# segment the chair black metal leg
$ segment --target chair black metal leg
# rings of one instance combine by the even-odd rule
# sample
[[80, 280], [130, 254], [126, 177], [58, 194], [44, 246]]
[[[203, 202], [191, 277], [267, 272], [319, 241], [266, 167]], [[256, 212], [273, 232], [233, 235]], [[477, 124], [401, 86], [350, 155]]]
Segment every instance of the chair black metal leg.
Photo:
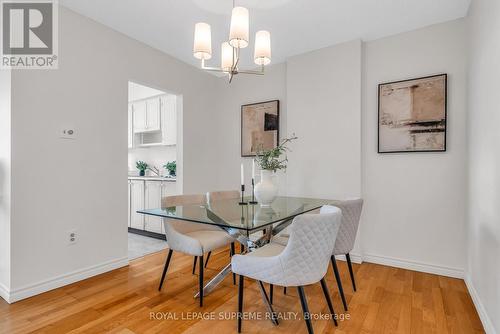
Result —
[[173, 251], [174, 250], [169, 249], [169, 250], [164, 267], [160, 282], [158, 290], [161, 291], [164, 280], [168, 269], [171, 258]]
[[342, 284], [339, 273], [338, 268], [336, 262], [335, 256], [333, 255], [332, 254], [331, 259], [332, 265], [336, 281], [337, 281], [337, 283], [339, 291], [342, 301], [345, 311], [349, 310], [348, 309], [346, 300], [343, 289]]
[[284, 287], [283, 290], [283, 292], [286, 296], [287, 291], [287, 287]]
[[207, 258], [205, 262], [204, 267], [206, 268], [210, 257], [211, 255], [211, 251], [209, 251], [207, 255]]
[[272, 284], [270, 284], [270, 304], [273, 304], [273, 291], [274, 285]]
[[244, 276], [240, 275], [239, 278], [238, 297], [238, 314], [237, 318], [238, 324], [238, 333], [241, 333], [242, 320], [243, 314], [243, 303], [244, 283]]
[[[235, 253], [235, 244], [233, 241], [230, 246], [230, 257], [232, 257]], [[236, 274], [233, 273], [232, 275], [233, 277], [233, 285], [236, 285]]]
[[268, 309], [268, 312], [271, 317], [271, 320], [275, 326], [279, 325], [279, 323], [276, 312], [273, 309], [270, 300], [266, 291], [264, 285], [262, 281], [258, 281], [259, 287], [259, 289], [261, 293], [262, 298], [265, 300], [266, 305]]
[[193, 265], [192, 273], [194, 276], [195, 272], [196, 266], [198, 258], [197, 256], [194, 256]]
[[199, 303], [201, 308], [203, 305], [203, 300], [204, 290], [203, 292], [204, 286], [204, 282], [203, 275], [204, 265], [203, 254], [199, 259]]
[[312, 325], [309, 311], [305, 294], [303, 286], [298, 286], [297, 288], [300, 299], [303, 312], [304, 320], [305, 320], [308, 331], [309, 334], [313, 334], [314, 333]]
[[319, 282], [321, 282], [321, 286], [326, 300], [335, 326], [339, 326], [338, 325], [336, 318], [336, 315], [333, 306], [326, 283], [325, 279], [324, 278]]
[[350, 274], [353, 287], [353, 290], [356, 291], [356, 287], [354, 275], [352, 267], [351, 258], [350, 260], [350, 255], [348, 252], [346, 255], [346, 258]]

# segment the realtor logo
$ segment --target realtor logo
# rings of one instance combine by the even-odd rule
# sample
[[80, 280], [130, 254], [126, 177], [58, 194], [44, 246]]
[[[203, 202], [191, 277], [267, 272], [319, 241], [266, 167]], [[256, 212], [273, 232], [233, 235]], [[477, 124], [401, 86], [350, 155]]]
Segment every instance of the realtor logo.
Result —
[[57, 2], [50, 0], [33, 0], [29, 1], [15, 0], [1, 0], [1, 12], [2, 22], [1, 26], [2, 52], [1, 67], [13, 69], [57, 69], [57, 58]]

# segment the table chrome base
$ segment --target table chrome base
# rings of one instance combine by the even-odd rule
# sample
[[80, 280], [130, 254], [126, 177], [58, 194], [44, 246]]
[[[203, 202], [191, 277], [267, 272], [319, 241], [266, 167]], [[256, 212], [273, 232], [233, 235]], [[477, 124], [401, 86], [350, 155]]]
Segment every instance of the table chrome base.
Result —
[[[203, 291], [203, 295], [205, 296], [211, 292], [216, 286], [218, 286], [231, 271], [231, 263], [229, 263], [215, 276], [204, 286]], [[199, 296], [199, 292], [197, 292], [194, 296], [194, 298], [198, 298]]]

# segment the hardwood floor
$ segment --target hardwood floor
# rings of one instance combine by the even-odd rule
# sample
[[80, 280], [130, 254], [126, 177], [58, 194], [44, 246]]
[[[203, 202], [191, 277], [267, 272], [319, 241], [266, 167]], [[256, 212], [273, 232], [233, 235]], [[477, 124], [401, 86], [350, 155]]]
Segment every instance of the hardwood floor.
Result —
[[[237, 309], [237, 286], [233, 286], [231, 275], [212, 293], [204, 298], [204, 306], [201, 310], [193, 296], [197, 289], [197, 276], [191, 274], [192, 257], [174, 253], [162, 292], [158, 292], [157, 288], [166, 255], [165, 251], [130, 262], [129, 266], [9, 305], [0, 299], [0, 333], [117, 333], [121, 334], [146, 333], [236, 333], [236, 321], [233, 314]], [[444, 277], [367, 263], [354, 265], [358, 291], [353, 294], [347, 267], [344, 261], [338, 261], [349, 309], [344, 313], [330, 266], [327, 276], [327, 281], [336, 312], [346, 317], [336, 329], [330, 320], [313, 320], [314, 333], [485, 333], [463, 281]], [[307, 333], [305, 324], [301, 317], [301, 308], [296, 289], [290, 287], [284, 296], [282, 288], [274, 287], [274, 309], [282, 315], [292, 318], [280, 320], [280, 325], [276, 327], [264, 317], [265, 311], [256, 283], [246, 279], [244, 310], [254, 317], [262, 316], [262, 319], [243, 319], [243, 333]], [[314, 314], [328, 314], [328, 309], [322, 293], [321, 286], [317, 285], [305, 288], [310, 310]], [[213, 253], [205, 273], [205, 280], [211, 278], [228, 260], [228, 250]], [[198, 319], [202, 316], [213, 317], [219, 320]]]

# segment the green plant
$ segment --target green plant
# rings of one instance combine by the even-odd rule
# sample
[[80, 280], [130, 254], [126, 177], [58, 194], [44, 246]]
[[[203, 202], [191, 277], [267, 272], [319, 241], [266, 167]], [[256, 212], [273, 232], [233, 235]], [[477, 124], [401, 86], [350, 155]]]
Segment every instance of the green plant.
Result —
[[256, 161], [259, 166], [262, 170], [267, 170], [275, 172], [278, 170], [286, 170], [288, 161], [287, 157], [281, 158], [280, 157], [290, 150], [286, 145], [298, 138], [293, 133], [292, 137], [283, 139], [279, 145], [275, 148], [268, 150], [259, 150], [256, 155]]
[[172, 161], [162, 166], [166, 169], [167, 169], [170, 175], [176, 175], [176, 161]]
[[136, 164], [136, 168], [140, 171], [146, 171], [148, 168], [149, 167], [147, 163], [143, 161], [137, 161]]

